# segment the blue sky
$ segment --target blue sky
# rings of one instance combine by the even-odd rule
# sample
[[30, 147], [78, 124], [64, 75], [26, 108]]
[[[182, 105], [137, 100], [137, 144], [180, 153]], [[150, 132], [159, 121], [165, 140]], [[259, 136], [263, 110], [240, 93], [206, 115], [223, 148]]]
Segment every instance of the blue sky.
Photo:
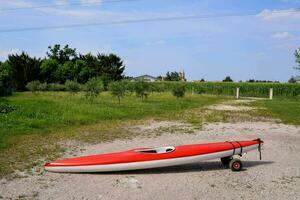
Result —
[[[235, 81], [253, 79], [286, 81], [292, 76], [300, 73], [293, 69], [296, 65], [294, 55], [294, 50], [300, 47], [300, 12], [290, 12], [296, 8], [300, 8], [300, 0], [142, 0], [108, 3], [103, 0], [42, 0], [38, 1], [28, 0], [1, 0], [0, 7], [0, 60], [6, 60], [7, 54], [25, 51], [33, 56], [44, 57], [48, 46], [55, 44], [68, 44], [82, 53], [92, 52], [115, 53], [124, 60], [126, 67], [126, 75], [133, 76], [144, 74], [155, 75], [153, 76], [164, 74], [168, 71], [180, 70], [184, 69], [189, 80], [198, 80], [202, 78], [209, 80], [221, 80], [229, 74]], [[63, 28], [52, 30], [1, 33], [1, 30], [19, 28], [101, 22], [163, 17], [199, 15], [216, 15], [232, 13], [248, 13], [253, 12], [258, 14], [250, 16], [230, 17], [143, 23], [72, 28]], [[57, 3], [65, 5], [58, 7], [49, 7], [9, 11], [3, 9], [9, 8], [48, 5]], [[74, 2], [82, 3], [82, 5], [72, 6]]]

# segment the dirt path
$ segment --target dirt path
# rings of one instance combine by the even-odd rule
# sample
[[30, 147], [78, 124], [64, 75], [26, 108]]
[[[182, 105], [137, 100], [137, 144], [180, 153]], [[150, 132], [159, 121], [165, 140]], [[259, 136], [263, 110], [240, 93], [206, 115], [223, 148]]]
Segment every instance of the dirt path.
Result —
[[[1, 180], [0, 185], [0, 198], [10, 199], [154, 199], [271, 199], [300, 199], [300, 127], [278, 124], [271, 122], [250, 122], [228, 123], [217, 123], [204, 125], [201, 130], [192, 130], [191, 126], [183, 123], [169, 122], [158, 122], [152, 121], [146, 126], [136, 128], [144, 132], [144, 136], [139, 137], [132, 140], [120, 140], [109, 143], [82, 146], [80, 150], [71, 154], [82, 155], [100, 153], [130, 149], [136, 147], [149, 147], [218, 141], [261, 138], [266, 142], [263, 148], [263, 160], [259, 162], [257, 151], [250, 152], [242, 158], [245, 167], [244, 171], [236, 173], [224, 168], [218, 160], [193, 164], [182, 166], [122, 173], [99, 174], [58, 174], [45, 172], [33, 175], [19, 174], [24, 177], [9, 181]], [[187, 130], [185, 134], [181, 134], [182, 130]]]

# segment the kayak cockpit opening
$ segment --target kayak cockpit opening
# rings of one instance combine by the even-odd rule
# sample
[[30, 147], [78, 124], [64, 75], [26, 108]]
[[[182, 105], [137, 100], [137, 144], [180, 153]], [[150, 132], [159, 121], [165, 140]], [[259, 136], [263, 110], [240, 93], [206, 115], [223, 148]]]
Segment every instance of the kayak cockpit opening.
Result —
[[136, 152], [148, 154], [156, 154], [169, 153], [173, 152], [175, 149], [175, 147], [158, 147], [160, 148], [156, 148], [146, 149], [136, 150]]

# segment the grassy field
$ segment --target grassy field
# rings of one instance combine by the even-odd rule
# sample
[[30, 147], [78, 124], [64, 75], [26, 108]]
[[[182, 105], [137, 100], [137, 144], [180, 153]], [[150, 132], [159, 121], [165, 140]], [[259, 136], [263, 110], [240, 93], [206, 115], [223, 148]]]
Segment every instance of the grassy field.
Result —
[[85, 141], [104, 141], [119, 138], [130, 137], [130, 132], [126, 131], [125, 127], [145, 119], [171, 119], [180, 116], [178, 114], [188, 109], [199, 108], [216, 103], [224, 99], [223, 97], [200, 95], [187, 95], [185, 98], [177, 99], [168, 93], [157, 93], [151, 94], [147, 100], [143, 101], [134, 95], [128, 96], [121, 101], [121, 105], [109, 93], [102, 93], [93, 104], [86, 100], [83, 93], [72, 95], [66, 92], [44, 92], [38, 93], [25, 92], [21, 93], [17, 93], [10, 97], [2, 98], [2, 102], [10, 103], [16, 110], [7, 114], [0, 114], [0, 175], [4, 175], [12, 172], [12, 169], [21, 169], [27, 166], [31, 167], [36, 159], [44, 157], [50, 159], [58, 155], [62, 150], [57, 142], [67, 139], [79, 138]]
[[274, 118], [280, 119], [283, 123], [287, 124], [300, 125], [300, 100], [290, 99], [274, 99], [276, 100], [268, 101], [259, 101], [255, 102], [255, 106], [262, 107], [266, 109], [264, 110], [260, 110], [260, 114], [268, 116]]
[[200, 126], [206, 122], [214, 122], [218, 121], [229, 122], [235, 117], [241, 120], [247, 120], [259, 115], [267, 117], [281, 119], [283, 123], [300, 125], [300, 101], [296, 99], [276, 99], [272, 101], [267, 100], [261, 101], [256, 101], [253, 106], [265, 108], [247, 115], [243, 117], [241, 112], [234, 113], [218, 111], [208, 112], [202, 108], [206, 106], [222, 102], [233, 98], [221, 96], [197, 95], [187, 94], [185, 98], [177, 99], [167, 92], [161, 93], [153, 93], [147, 100], [143, 101], [134, 95], [126, 96], [119, 105], [117, 99], [113, 98], [109, 93], [102, 93], [92, 105], [85, 97], [83, 93], [72, 95], [67, 92], [42, 92], [38, 93], [22, 92], [9, 97], [1, 98], [1, 103], [7, 103], [13, 106], [15, 110], [7, 114], [0, 113], [0, 177], [6, 176], [17, 169], [22, 170], [26, 168], [30, 169], [35, 165], [39, 166], [47, 160], [55, 158], [63, 151], [62, 144], [68, 139], [87, 142], [99, 142], [108, 141], [120, 138], [130, 138], [135, 136], [130, 127], [142, 123], [146, 120], [152, 119], [157, 120], [183, 120], [196, 126]]

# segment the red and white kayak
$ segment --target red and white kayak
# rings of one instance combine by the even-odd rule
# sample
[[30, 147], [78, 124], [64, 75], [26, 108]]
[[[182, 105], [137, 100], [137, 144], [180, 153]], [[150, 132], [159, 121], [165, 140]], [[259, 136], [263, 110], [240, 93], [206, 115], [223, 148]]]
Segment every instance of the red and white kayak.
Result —
[[143, 148], [133, 149], [128, 151], [94, 155], [58, 160], [45, 164], [45, 170], [53, 172], [105, 172], [122, 171], [144, 169], [163, 167], [180, 165], [198, 162], [200, 161], [221, 158], [231, 157], [234, 155], [242, 154], [252, 150], [259, 149], [263, 141], [256, 139], [257, 140], [243, 141], [221, 142], [217, 143], [195, 144], [189, 145], [161, 147], [157, 148]]

